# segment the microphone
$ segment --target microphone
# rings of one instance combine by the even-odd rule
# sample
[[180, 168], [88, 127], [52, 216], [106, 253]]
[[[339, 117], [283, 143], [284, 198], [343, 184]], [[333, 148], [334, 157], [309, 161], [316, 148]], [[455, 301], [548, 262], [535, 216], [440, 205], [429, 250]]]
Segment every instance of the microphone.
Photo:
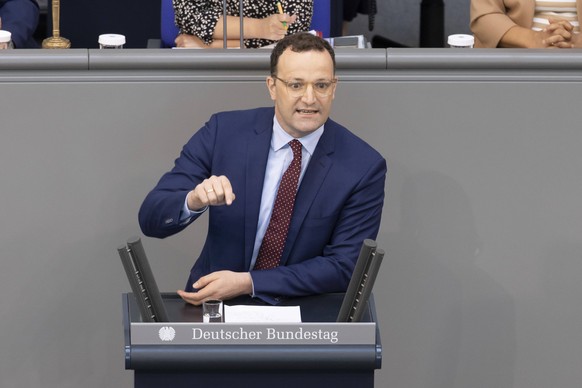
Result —
[[127, 276], [134, 295], [136, 299], [140, 313], [144, 322], [169, 322], [168, 315], [144, 249], [140, 237], [133, 237], [128, 240], [126, 244], [121, 246], [117, 249]]
[[369, 0], [369, 4], [368, 23], [368, 28], [371, 32], [374, 28], [375, 20], [375, 16], [377, 12], [377, 4], [376, 0]]
[[363, 243], [350, 281], [340, 308], [336, 321], [339, 322], [358, 322], [362, 320], [372, 289], [385, 253], [383, 250], [378, 248], [376, 242], [370, 239], [366, 239]]

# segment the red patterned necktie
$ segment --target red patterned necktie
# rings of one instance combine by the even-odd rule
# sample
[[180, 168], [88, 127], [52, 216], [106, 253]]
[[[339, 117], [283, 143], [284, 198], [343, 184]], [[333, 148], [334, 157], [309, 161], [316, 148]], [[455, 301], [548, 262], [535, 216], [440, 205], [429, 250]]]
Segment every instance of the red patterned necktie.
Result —
[[278, 266], [282, 255], [294, 206], [298, 183], [301, 170], [302, 146], [300, 142], [295, 139], [288, 143], [293, 151], [293, 159], [282, 177], [274, 204], [270, 221], [261, 245], [257, 258], [254, 269], [261, 270], [274, 268]]

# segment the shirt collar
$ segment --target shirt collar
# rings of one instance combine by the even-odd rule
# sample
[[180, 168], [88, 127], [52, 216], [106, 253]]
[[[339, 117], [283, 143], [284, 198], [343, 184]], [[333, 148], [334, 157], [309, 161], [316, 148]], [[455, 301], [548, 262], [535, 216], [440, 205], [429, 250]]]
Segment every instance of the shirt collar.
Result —
[[[289, 143], [294, 138], [286, 132], [281, 126], [275, 115], [273, 123], [273, 134], [272, 138], [271, 145], [274, 151], [277, 151]], [[324, 129], [324, 125], [323, 125], [313, 132], [305, 136], [298, 139], [301, 143], [304, 149], [312, 156], [319, 140], [323, 133]]]

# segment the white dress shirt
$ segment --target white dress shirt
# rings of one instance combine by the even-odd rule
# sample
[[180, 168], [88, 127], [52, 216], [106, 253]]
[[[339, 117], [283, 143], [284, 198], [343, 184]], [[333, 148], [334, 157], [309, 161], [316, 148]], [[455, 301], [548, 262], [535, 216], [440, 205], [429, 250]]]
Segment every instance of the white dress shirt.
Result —
[[[291, 148], [288, 144], [294, 138], [284, 131], [275, 117], [274, 120], [273, 131], [263, 186], [259, 217], [250, 269], [253, 268], [264, 236], [266, 232], [271, 215], [280, 182], [284, 173], [293, 159], [293, 154]], [[302, 145], [302, 156], [301, 173], [299, 178], [298, 187], [299, 188], [303, 177], [312, 155], [323, 132], [323, 125], [315, 131], [305, 136], [298, 139]]]

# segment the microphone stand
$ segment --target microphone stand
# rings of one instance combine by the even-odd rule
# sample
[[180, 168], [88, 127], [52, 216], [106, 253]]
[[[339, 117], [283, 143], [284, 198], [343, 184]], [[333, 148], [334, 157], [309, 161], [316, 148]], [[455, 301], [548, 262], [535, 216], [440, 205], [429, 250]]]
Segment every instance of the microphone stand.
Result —
[[[240, 48], [243, 49], [244, 47], [244, 30], [243, 11], [244, 9], [243, 4], [243, 0], [239, 0], [239, 12], [240, 44]], [[227, 0], [223, 0], [223, 48], [228, 48], [227, 45]]]
[[223, 0], [223, 48], [226, 49], [227, 47], [227, 0]]
[[244, 43], [243, 34], [244, 36], [244, 32], [243, 11], [243, 0], [240, 0], [239, 3], [239, 7], [240, 33], [240, 49], [241, 49], [245, 48]]

